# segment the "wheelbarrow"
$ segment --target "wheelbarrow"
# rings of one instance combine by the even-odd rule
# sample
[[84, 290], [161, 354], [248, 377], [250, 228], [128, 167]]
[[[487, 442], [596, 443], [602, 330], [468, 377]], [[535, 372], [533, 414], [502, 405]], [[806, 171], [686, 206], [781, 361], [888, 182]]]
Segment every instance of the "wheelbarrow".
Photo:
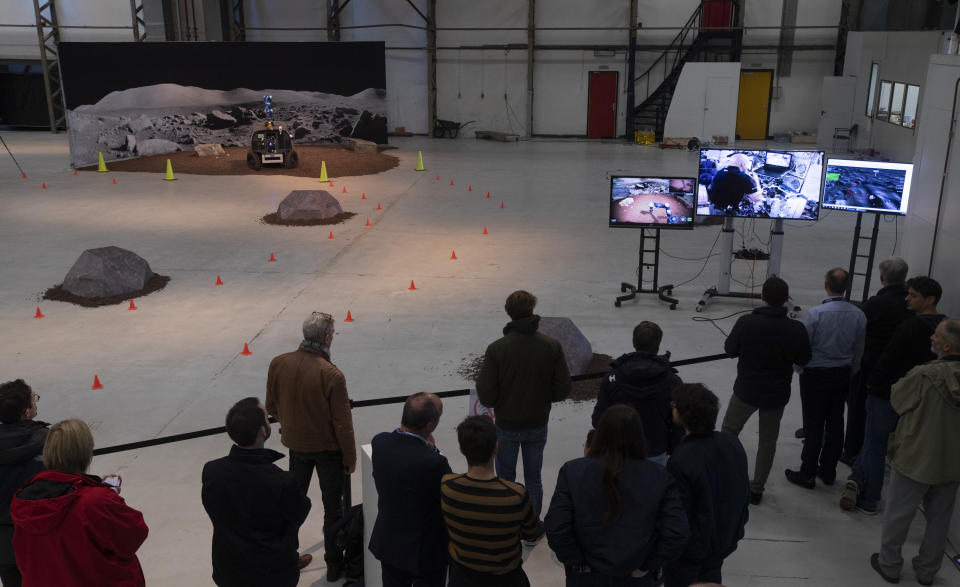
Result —
[[470, 124], [474, 123], [476, 121], [470, 121], [463, 123], [448, 120], [436, 119], [433, 135], [437, 138], [456, 138], [458, 135], [460, 130]]

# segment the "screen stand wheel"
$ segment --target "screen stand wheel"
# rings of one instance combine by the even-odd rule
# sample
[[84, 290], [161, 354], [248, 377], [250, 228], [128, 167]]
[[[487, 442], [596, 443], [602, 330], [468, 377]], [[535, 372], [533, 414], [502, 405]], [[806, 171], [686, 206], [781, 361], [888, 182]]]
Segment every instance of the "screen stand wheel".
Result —
[[[637, 273], [637, 285], [635, 286], [631, 283], [621, 282], [620, 289], [621, 293], [630, 292], [622, 296], [618, 296], [614, 303], [615, 307], [620, 307], [623, 301], [636, 299], [639, 294], [655, 293], [661, 301], [668, 303], [671, 310], [675, 310], [679, 301], [672, 297], [673, 284], [659, 286], [658, 282], [659, 272], [660, 228], [641, 228], [641, 243], [639, 249], [639, 261]], [[644, 269], [653, 271], [652, 287], [644, 288]], [[648, 241], [653, 241], [653, 248], [648, 248]]]

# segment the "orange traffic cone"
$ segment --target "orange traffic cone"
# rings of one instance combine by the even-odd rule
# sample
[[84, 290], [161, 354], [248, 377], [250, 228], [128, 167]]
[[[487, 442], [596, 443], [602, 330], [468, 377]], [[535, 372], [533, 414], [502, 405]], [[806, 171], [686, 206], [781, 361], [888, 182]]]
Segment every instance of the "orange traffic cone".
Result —
[[333, 232], [331, 231], [330, 230], [328, 238], [329, 240], [333, 240], [334, 238]]
[[380, 203], [379, 201], [376, 209], [377, 210], [382, 210], [382, 208]]
[[78, 170], [76, 169], [74, 169], [74, 171], [73, 175], [76, 176], [78, 175]]
[[468, 192], [472, 192], [472, 185], [468, 185]]
[[486, 195], [486, 198], [489, 199], [491, 198], [490, 192], [488, 191]]
[[411, 280], [410, 285], [408, 288], [408, 290], [416, 290], [417, 288], [414, 283], [414, 280]]
[[365, 200], [366, 199], [365, 192], [363, 192], [361, 198], [363, 200]]
[[454, 182], [451, 178], [450, 186], [454, 186]]
[[115, 179], [114, 177], [112, 182], [115, 186], [117, 183], [117, 182], [116, 178]]
[[353, 322], [354, 320], [349, 309], [348, 310], [347, 315], [344, 321], [347, 322]]
[[502, 201], [501, 200], [500, 208], [503, 209], [505, 208], [504, 202]]
[[[23, 179], [27, 179], [27, 176], [25, 172], [22, 172], [22, 177]], [[439, 177], [438, 178], [439, 180]]]
[[482, 232], [483, 235], [487, 235], [488, 233], [487, 228], [485, 225]]
[[277, 260], [275, 257], [274, 253], [271, 252], [269, 260], [269, 262], [276, 262]]
[[450, 260], [456, 260], [458, 259], [455, 253], [455, 250], [452, 250], [452, 253], [450, 257]]
[[368, 218], [367, 217], [366, 223], [366, 227], [370, 227], [371, 225], [370, 219]]
[[220, 275], [218, 273], [215, 285], [217, 286], [221, 286], [224, 285]]
[[98, 377], [99, 376], [95, 374], [93, 384], [91, 388], [92, 390], [103, 389], [103, 387]]
[[38, 305], [36, 308], [36, 313], [34, 317], [35, 318], [43, 318], [44, 316], [39, 307]]
[[46, 187], [45, 182], [42, 182], [42, 189], [46, 189]]
[[344, 186], [342, 190], [342, 193], [347, 193], [346, 187]]
[[241, 355], [251, 355], [252, 353], [249, 348], [247, 343], [245, 341], [243, 351], [242, 350]]
[[128, 309], [129, 310], [136, 310], [138, 309], [136, 305], [135, 304], [133, 299], [131, 299], [130, 302]]

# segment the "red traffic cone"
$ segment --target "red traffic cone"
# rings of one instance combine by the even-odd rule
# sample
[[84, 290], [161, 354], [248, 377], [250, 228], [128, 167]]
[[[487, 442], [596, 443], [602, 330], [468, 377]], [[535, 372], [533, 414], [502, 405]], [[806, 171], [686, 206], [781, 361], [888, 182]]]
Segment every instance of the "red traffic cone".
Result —
[[78, 170], [76, 169], [74, 169], [74, 171], [73, 175], [76, 176], [78, 175]]
[[353, 322], [354, 320], [349, 309], [348, 310], [347, 315], [344, 321], [347, 322]]
[[112, 182], [115, 186], [117, 183], [117, 182], [116, 178], [115, 179], [114, 177]]
[[487, 228], [485, 225], [482, 232], [483, 235], [487, 235], [488, 233]]
[[218, 273], [215, 285], [217, 286], [221, 286], [224, 285], [220, 275]]
[[468, 192], [472, 192], [472, 185], [468, 185]]
[[414, 283], [414, 280], [411, 280], [410, 285], [408, 288], [408, 290], [416, 290], [417, 288]]
[[347, 193], [346, 187], [344, 186], [342, 190], [342, 193]]
[[247, 343], [245, 341], [243, 351], [242, 350], [241, 355], [251, 355], [252, 353], [249, 348]]
[[271, 252], [269, 260], [269, 262], [276, 262], [277, 260], [275, 257], [274, 253]]
[[382, 208], [380, 203], [379, 201], [376, 209], [377, 210], [382, 210]]
[[[27, 176], [25, 172], [22, 172], [22, 177], [23, 179], [27, 179]], [[439, 177], [438, 178], [439, 180]]]
[[333, 240], [334, 238], [333, 232], [331, 231], [330, 230], [328, 238], [329, 240]]
[[500, 208], [503, 209], [505, 208], [504, 202], [502, 201], [501, 200]]
[[39, 307], [38, 305], [36, 308], [36, 312], [34, 316], [34, 318], [43, 318], [44, 316]]
[[95, 374], [93, 384], [91, 387], [92, 390], [103, 389], [103, 387], [98, 377], [99, 376]]
[[329, 187], [333, 187], [333, 185], [334, 185], [332, 181], [329, 182]]
[[136, 310], [138, 309], [136, 305], [135, 304], [133, 299], [131, 299], [130, 302], [128, 309], [129, 310]]
[[[437, 182], [438, 181], [440, 180], [440, 176], [438, 174], [436, 177]], [[25, 178], [25, 175], [24, 176]]]
[[365, 200], [366, 199], [365, 192], [363, 192], [361, 198], [363, 200]]
[[454, 182], [451, 178], [450, 185], [450, 186], [454, 186]]
[[489, 199], [491, 198], [490, 192], [488, 191], [486, 195], [486, 198]]
[[46, 189], [47, 185], [46, 187], [45, 182], [42, 182], [42, 189]]
[[450, 257], [450, 260], [456, 260], [458, 259], [455, 253], [455, 250], [452, 250], [452, 253]]
[[367, 218], [365, 227], [370, 227], [371, 225], [370, 219], [368, 218]]

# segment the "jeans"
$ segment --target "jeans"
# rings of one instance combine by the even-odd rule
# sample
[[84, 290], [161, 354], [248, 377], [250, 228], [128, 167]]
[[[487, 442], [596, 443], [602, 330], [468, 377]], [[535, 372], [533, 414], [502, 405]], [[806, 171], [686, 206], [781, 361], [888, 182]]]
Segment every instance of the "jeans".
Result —
[[900, 416], [891, 407], [889, 400], [871, 394], [866, 400], [866, 410], [867, 414], [864, 444], [856, 461], [849, 479], [856, 480], [861, 487], [861, 493], [858, 503], [867, 509], [875, 509], [881, 497], [887, 448], [889, 437], [895, 430]]
[[705, 559], [699, 560], [680, 559], [672, 562], [663, 568], [664, 587], [688, 587], [695, 584], [704, 583], [722, 584], [721, 571], [724, 558], [718, 555], [711, 555]]
[[960, 482], [949, 482], [936, 485], [922, 484], [892, 469], [882, 531], [879, 563], [884, 572], [891, 576], [899, 576], [903, 562], [901, 548], [907, 537], [910, 526], [921, 503], [924, 507], [925, 529], [918, 556], [913, 559], [913, 567], [918, 579], [931, 582], [941, 565]]
[[846, 457], [855, 458], [861, 450], [864, 442], [866, 411], [865, 405], [867, 394], [867, 380], [876, 362], [876, 358], [865, 354], [862, 360], [859, 372], [852, 382], [846, 404], [847, 409], [845, 438], [842, 453]]
[[803, 424], [805, 435], [801, 458], [801, 472], [812, 479], [819, 473], [826, 482], [833, 481], [836, 476], [836, 468], [843, 442], [843, 420], [844, 402], [850, 387], [850, 367], [833, 367], [831, 368], [805, 368], [799, 377], [801, 394]]
[[543, 496], [541, 473], [543, 461], [543, 454], [547, 438], [547, 426], [535, 429], [519, 430], [505, 430], [497, 426], [498, 451], [496, 457], [496, 472], [499, 477], [512, 482], [516, 480], [516, 468], [518, 457], [518, 452], [522, 451], [524, 482], [535, 515], [539, 517], [541, 512]]
[[316, 470], [321, 491], [324, 514], [323, 528], [325, 553], [324, 558], [328, 566], [342, 564], [344, 559], [343, 554], [337, 547], [335, 533], [331, 530], [344, 516], [343, 493], [345, 471], [341, 451], [325, 451], [310, 453], [305, 453], [289, 450], [290, 463], [289, 470], [294, 477], [303, 495], [307, 494], [313, 471]]
[[722, 431], [739, 437], [741, 431], [745, 423], [753, 413], [759, 411], [759, 439], [753, 479], [750, 483], [750, 489], [752, 493], [763, 493], [766, 481], [772, 468], [781, 421], [785, 407], [771, 408], [758, 408], [743, 401], [734, 394], [731, 398], [722, 423]]

